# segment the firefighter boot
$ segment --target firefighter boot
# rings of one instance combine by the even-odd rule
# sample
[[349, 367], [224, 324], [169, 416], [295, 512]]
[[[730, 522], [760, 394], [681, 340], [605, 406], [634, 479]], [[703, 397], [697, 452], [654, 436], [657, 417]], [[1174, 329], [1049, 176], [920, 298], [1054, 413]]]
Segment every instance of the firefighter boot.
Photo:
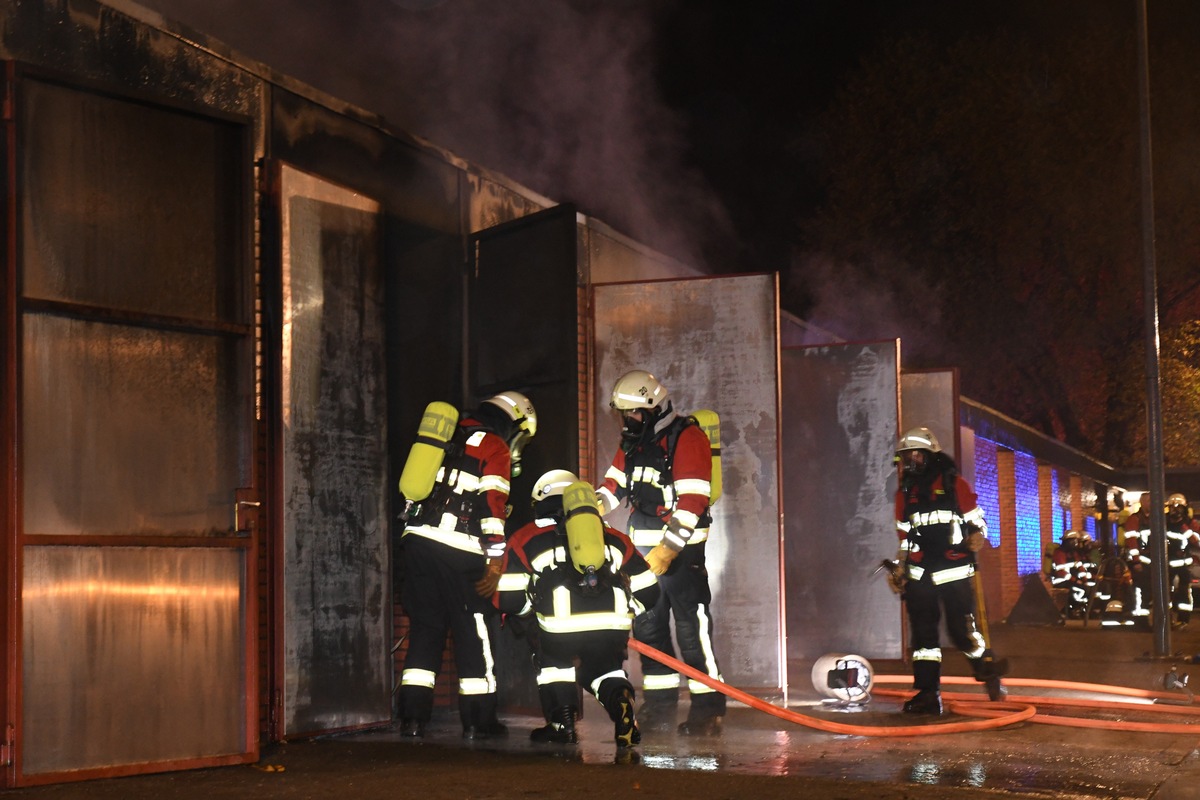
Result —
[[942, 714], [943, 709], [939, 691], [935, 689], [923, 689], [903, 704], [903, 713], [938, 715]]
[[614, 737], [618, 747], [631, 747], [640, 743], [641, 735], [635, 717], [633, 692], [626, 687], [609, 699], [606, 709], [614, 724]]
[[540, 728], [533, 730], [530, 735], [531, 741], [543, 743], [574, 744], [578, 742], [575, 724], [577, 709], [569, 706], [565, 706], [555, 709], [550, 723]]
[[641, 729], [645, 730], [665, 732], [675, 727], [678, 709], [678, 693], [659, 690], [643, 691], [643, 701], [637, 712], [637, 716]]
[[1009, 665], [1007, 659], [996, 659], [992, 651], [987, 649], [980, 658], [972, 663], [976, 681], [986, 684], [985, 685], [989, 700], [994, 701], [1002, 700], [1008, 694], [1002, 684], [1001, 679], [1009, 670]]

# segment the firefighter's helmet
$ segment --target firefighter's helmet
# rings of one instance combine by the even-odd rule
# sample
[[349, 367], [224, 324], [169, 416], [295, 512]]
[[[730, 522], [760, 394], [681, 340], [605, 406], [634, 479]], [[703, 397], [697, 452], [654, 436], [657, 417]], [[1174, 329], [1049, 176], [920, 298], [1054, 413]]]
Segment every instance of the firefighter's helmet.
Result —
[[656, 409], [663, 405], [668, 397], [668, 390], [655, 376], [645, 370], [634, 370], [624, 374], [615, 383], [611, 393], [610, 406], [619, 411]]
[[1174, 507], [1187, 507], [1188, 502], [1184, 494], [1178, 493], [1169, 494], [1165, 504], [1168, 510]]
[[535, 504], [553, 497], [561, 497], [566, 488], [579, 480], [577, 476], [570, 471], [559, 469], [555, 469], [547, 472], [537, 479], [532, 490], [532, 502]]
[[897, 453], [912, 450], [926, 450], [936, 454], [942, 451], [935, 434], [927, 427], [918, 427], [909, 430], [900, 437], [896, 450]]
[[518, 391], [506, 391], [489, 398], [485, 402], [501, 409], [512, 423], [506, 439], [509, 446], [512, 460], [511, 470], [512, 478], [521, 474], [521, 457], [524, 446], [537, 434], [537, 413], [530, 399]]

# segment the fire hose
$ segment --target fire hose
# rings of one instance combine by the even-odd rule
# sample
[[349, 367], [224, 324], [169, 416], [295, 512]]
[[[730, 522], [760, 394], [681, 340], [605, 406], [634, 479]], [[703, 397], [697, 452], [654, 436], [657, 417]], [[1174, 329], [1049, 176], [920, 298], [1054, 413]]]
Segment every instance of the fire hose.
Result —
[[[995, 729], [1026, 721], [1072, 727], [1173, 734], [1191, 734], [1200, 732], [1200, 724], [1091, 719], [1042, 713], [1038, 707], [1133, 711], [1155, 715], [1200, 716], [1200, 710], [1192, 697], [1183, 705], [1156, 704], [1158, 700], [1180, 703], [1179, 695], [1167, 692], [1098, 684], [1042, 679], [1005, 678], [1006, 686], [1051, 689], [1119, 696], [1147, 701], [1140, 703], [1065, 697], [1011, 695], [1002, 701], [990, 701], [983, 695], [968, 693], [943, 694], [953, 713], [978, 719], [938, 723], [894, 726], [853, 725], [825, 720], [796, 712], [770, 703], [718, 680], [631, 637], [628, 643], [632, 649], [686, 676], [754, 709], [793, 723], [830, 733], [879, 737], [923, 736]], [[877, 683], [903, 683], [911, 680], [911, 676], [883, 675], [873, 678]], [[944, 676], [941, 683], [951, 685], [975, 684], [974, 678]], [[912, 690], [885, 689], [874, 692], [882, 696], [908, 698]]]

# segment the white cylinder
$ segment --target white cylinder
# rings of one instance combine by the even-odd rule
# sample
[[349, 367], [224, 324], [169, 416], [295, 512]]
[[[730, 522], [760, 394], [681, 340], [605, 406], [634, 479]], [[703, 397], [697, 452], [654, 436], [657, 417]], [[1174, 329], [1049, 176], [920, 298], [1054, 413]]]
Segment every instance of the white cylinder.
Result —
[[811, 676], [814, 687], [820, 695], [846, 702], [865, 702], [869, 700], [870, 690], [873, 684], [873, 672], [869, 661], [863, 657], [851, 654], [828, 654], [819, 658], [813, 665]]

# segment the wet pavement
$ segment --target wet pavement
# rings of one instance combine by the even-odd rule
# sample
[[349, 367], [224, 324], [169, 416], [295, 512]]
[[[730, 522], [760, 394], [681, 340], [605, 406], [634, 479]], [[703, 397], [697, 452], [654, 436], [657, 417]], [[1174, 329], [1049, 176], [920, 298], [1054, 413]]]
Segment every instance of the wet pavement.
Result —
[[[807, 797], [885, 800], [896, 798], [1152, 798], [1156, 800], [1200, 800], [1200, 709], [1181, 682], [1200, 669], [1192, 655], [1200, 651], [1200, 629], [1172, 633], [1172, 658], [1153, 655], [1153, 635], [1147, 630], [1101, 628], [1073, 622], [1063, 626], [992, 626], [994, 649], [1011, 661], [1010, 704], [991, 707], [974, 681], [944, 685], [951, 712], [937, 719], [899, 713], [908, 673], [901, 662], [872, 662], [876, 676], [896, 675], [899, 682], [878, 683], [869, 703], [838, 709], [811, 686], [811, 664], [791, 664], [791, 711], [805, 716], [803, 725], [731, 701], [722, 736], [696, 739], [668, 731], [645, 731], [641, 746], [628, 751], [615, 747], [610, 723], [595, 700], [587, 697], [578, 746], [530, 743], [528, 735], [541, 719], [508, 713], [508, 737], [472, 742], [462, 740], [455, 713], [441, 709], [423, 740], [406, 740], [387, 729], [267, 747], [259, 764], [13, 790], [5, 795], [50, 800], [69, 798], [253, 798], [267, 800], [352, 796], [356, 800], [403, 796], [472, 798], [675, 797], [705, 799]], [[992, 724], [976, 713], [1015, 713], [1029, 696], [1081, 699], [1089, 708], [1062, 708], [1039, 702], [1033, 718], [996, 728], [947, 733], [930, 726], [903, 736], [882, 735], [915, 725], [968, 727]], [[1051, 680], [1128, 687], [1157, 697], [1117, 697], [1044, 685]], [[947, 652], [946, 673], [964, 677], [965, 662], [958, 653]], [[1052, 714], [1082, 718], [1087, 728], [1044, 723]], [[852, 726], [869, 734], [827, 732], [830, 725]], [[1177, 679], [1169, 692], [1164, 679], [1174, 667]]]
[[[1009, 712], [1026, 706], [1021, 697], [1054, 697], [1126, 704], [1116, 709], [1086, 707], [1067, 711], [1041, 706], [1034, 719], [994, 729], [938, 734], [932, 726], [979, 721], [957, 711], [989, 706], [979, 683], [943, 686], [948, 700], [961, 694], [963, 704], [938, 718], [900, 714], [901, 697], [885, 696], [887, 688], [901, 694], [908, 688], [906, 665], [898, 661], [871, 663], [876, 676], [897, 676], [905, 682], [879, 683], [869, 703], [841, 708], [819, 694], [810, 684], [811, 663], [791, 665], [791, 710], [817, 721], [864, 727], [870, 735], [836, 734], [780, 718], [732, 701], [721, 737], [694, 738], [667, 731], [646, 731], [635, 753], [618, 750], [612, 742], [612, 727], [600, 706], [587, 696], [578, 746], [548, 746], [529, 742], [527, 733], [542, 722], [534, 717], [507, 716], [511, 734], [503, 739], [456, 745], [457, 720], [447, 715], [429, 731], [428, 741], [512, 754], [530, 754], [584, 764], [638, 763], [642, 768], [879, 783], [950, 789], [988, 789], [1027, 797], [1200, 799], [1200, 706], [1190, 704], [1188, 688], [1167, 689], [1166, 677], [1173, 667], [1181, 682], [1200, 667], [1190, 661], [1200, 649], [1200, 631], [1172, 632], [1172, 658], [1155, 657], [1152, 633], [1144, 629], [1086, 627], [1074, 620], [1062, 626], [992, 626], [994, 648], [1011, 662]], [[1017, 685], [1022, 679], [1076, 682], [1127, 687], [1162, 695], [1156, 698], [1129, 698], [1099, 692]], [[1078, 716], [1102, 727], [1082, 728], [1040, 722], [1048, 714]], [[946, 652], [946, 673], [966, 677], [965, 660], [956, 652]], [[928, 735], [891, 736], [888, 729], [916, 724], [930, 725]], [[392, 732], [379, 732], [364, 738], [398, 740]], [[1120, 730], [1131, 722], [1147, 730]]]

